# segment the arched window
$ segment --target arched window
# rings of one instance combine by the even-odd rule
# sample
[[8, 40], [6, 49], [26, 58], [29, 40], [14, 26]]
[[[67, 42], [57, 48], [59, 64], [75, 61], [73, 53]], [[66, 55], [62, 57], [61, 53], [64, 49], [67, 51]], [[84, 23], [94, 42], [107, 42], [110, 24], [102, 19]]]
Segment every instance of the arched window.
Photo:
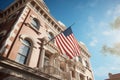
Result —
[[40, 27], [40, 23], [38, 19], [34, 18], [33, 18], [31, 23], [33, 27], [36, 27], [34, 28], [39, 29]]
[[24, 41], [23, 39], [23, 43], [20, 48], [16, 58], [16, 61], [22, 64], [26, 64], [28, 57], [28, 56], [30, 53], [31, 48], [31, 44], [29, 40], [25, 39]]
[[82, 64], [82, 59], [79, 55], [78, 59]]
[[49, 32], [48, 37], [50, 40], [53, 39], [52, 42], [54, 42], [54, 38], [53, 40], [54, 36], [53, 33]]

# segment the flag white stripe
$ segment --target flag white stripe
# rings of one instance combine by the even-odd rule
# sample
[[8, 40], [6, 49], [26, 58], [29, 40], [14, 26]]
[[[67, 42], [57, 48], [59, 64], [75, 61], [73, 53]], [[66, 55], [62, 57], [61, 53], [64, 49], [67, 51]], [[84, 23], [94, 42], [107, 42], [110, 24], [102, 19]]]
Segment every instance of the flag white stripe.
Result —
[[72, 53], [71, 53], [74, 57], [74, 49], [69, 40], [67, 39], [66, 38], [62, 33], [61, 38], [61, 39], [65, 39], [63, 40], [64, 42], [67, 46], [68, 48], [69, 46], [69, 50], [70, 49]]
[[58, 36], [56, 39], [56, 46], [57, 44], [62, 54], [66, 54], [65, 53], [62, 47], [61, 46], [60, 41], [58, 40]]
[[67, 45], [66, 47], [60, 37], [60, 35], [56, 38], [58, 38], [58, 42], [62, 44], [59, 46], [63, 47], [64, 52], [65, 52], [72, 57], [74, 56], [70, 54], [72, 53], [67, 49]]
[[[80, 48], [78, 44], [78, 42], [75, 38], [71, 30], [71, 28], [66, 29], [68, 30], [64, 30], [66, 31], [60, 34], [56, 37], [56, 44], [60, 50], [62, 54], [66, 54], [67, 55], [71, 58], [76, 57], [74, 56], [79, 56], [80, 54]], [[68, 33], [67, 34], [67, 32], [68, 32]]]
[[[65, 50], [67, 53], [68, 54], [72, 56], [72, 53], [71, 55], [72, 51], [69, 50], [68, 46], [64, 41], [64, 39], [60, 36], [62, 35], [59, 35], [59, 39], [62, 44], [63, 47], [66, 48]], [[66, 51], [66, 49], [67, 49], [67, 50]]]

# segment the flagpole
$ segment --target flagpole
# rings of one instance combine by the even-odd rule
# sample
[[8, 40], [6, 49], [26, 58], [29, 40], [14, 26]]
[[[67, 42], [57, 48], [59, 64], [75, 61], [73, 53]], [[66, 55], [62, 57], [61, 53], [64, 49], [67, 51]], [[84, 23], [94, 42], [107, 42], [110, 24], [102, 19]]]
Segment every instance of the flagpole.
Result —
[[[50, 40], [43, 45], [45, 45], [49, 44], [52, 40], [54, 40], [56, 36], [57, 36], [66, 30], [66, 29], [63, 31], [62, 31]], [[75, 22], [67, 28], [68, 30], [68, 28], [73, 26], [75, 23]]]

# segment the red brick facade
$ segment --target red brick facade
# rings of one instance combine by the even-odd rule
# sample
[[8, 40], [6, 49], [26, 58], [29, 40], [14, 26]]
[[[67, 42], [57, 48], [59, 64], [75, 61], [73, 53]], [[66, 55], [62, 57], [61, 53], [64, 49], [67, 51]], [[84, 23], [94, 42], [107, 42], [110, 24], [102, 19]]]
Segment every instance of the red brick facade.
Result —
[[109, 73], [109, 79], [105, 79], [108, 80], [120, 80], [120, 73], [115, 74]]

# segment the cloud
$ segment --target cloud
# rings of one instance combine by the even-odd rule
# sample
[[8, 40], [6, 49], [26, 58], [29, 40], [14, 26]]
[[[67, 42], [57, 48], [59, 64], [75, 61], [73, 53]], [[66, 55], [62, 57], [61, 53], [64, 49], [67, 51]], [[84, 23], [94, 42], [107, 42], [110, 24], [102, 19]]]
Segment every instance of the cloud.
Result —
[[108, 23], [102, 21], [98, 23], [98, 26], [103, 27], [109, 26], [108, 25]]
[[111, 32], [109, 31], [103, 31], [102, 34], [106, 36], [112, 35], [111, 34]]
[[114, 8], [113, 15], [116, 16], [120, 15], [120, 4], [119, 4]]
[[112, 10], [107, 10], [106, 14], [107, 16], [111, 16], [112, 14]]
[[58, 22], [59, 24], [63, 26], [65, 26], [65, 24], [63, 22], [59, 21]]
[[109, 16], [110, 20], [112, 20], [110, 24], [110, 25], [112, 29], [117, 29], [115, 30], [119, 29], [118, 30], [120, 29], [120, 4], [116, 5], [116, 6], [111, 8], [108, 10], [107, 10], [106, 14], [108, 18]]
[[107, 9], [106, 15], [110, 17], [113, 16], [113, 18], [118, 17], [116, 16], [120, 16], [120, 4], [116, 5], [115, 7], [111, 8], [108, 10]]
[[113, 22], [112, 24], [111, 22], [111, 26], [114, 30], [115, 29], [119, 30], [120, 28], [120, 16], [116, 18]]
[[102, 53], [106, 54], [107, 53], [114, 55], [120, 56], [120, 42], [118, 43], [116, 43], [111, 46], [103, 45], [102, 47], [102, 51], [101, 49]]
[[99, 41], [95, 38], [94, 37], [90, 43], [90, 46], [95, 47], [93, 46], [97, 46], [96, 45], [98, 42]]

